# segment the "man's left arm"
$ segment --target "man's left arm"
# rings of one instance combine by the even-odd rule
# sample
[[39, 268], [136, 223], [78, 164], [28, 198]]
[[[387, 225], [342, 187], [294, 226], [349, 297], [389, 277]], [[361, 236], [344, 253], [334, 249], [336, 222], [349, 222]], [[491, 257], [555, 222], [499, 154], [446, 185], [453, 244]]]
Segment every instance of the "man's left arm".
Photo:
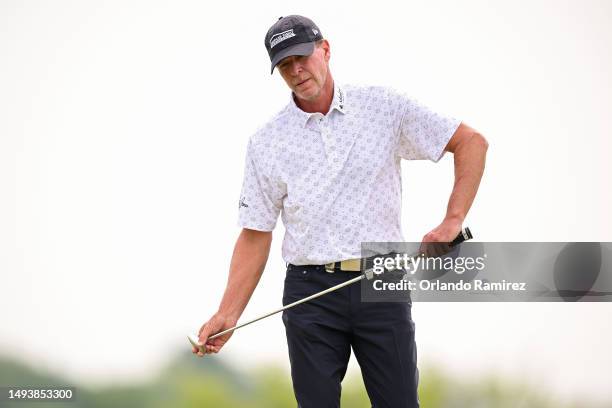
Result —
[[455, 179], [453, 189], [449, 199], [446, 215], [442, 223], [423, 237], [423, 242], [450, 242], [459, 234], [464, 220], [474, 200], [484, 171], [488, 143], [484, 137], [471, 127], [461, 123], [444, 149], [454, 154], [454, 169]]

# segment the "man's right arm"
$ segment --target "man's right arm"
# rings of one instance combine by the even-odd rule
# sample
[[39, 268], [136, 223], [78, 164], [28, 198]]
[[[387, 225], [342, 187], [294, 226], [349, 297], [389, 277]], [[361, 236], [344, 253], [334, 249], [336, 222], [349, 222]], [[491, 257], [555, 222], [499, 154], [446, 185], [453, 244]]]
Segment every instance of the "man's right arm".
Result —
[[[243, 228], [236, 242], [231, 262], [229, 275], [225, 291], [218, 310], [200, 329], [199, 338], [201, 344], [206, 344], [206, 354], [217, 353], [229, 339], [232, 333], [214, 339], [206, 343], [207, 338], [212, 335], [236, 325], [259, 281], [264, 269], [269, 254], [272, 238], [272, 232], [264, 231], [259, 231]], [[194, 346], [191, 350], [199, 356], [203, 355]]]

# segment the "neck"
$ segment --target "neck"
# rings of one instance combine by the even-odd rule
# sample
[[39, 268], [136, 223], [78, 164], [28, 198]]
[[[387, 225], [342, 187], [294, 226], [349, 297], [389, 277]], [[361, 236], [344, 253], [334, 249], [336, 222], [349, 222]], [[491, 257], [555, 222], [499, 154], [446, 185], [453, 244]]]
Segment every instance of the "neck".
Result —
[[318, 112], [325, 115], [329, 111], [333, 99], [334, 91], [334, 81], [329, 72], [326, 81], [320, 93], [316, 99], [310, 101], [297, 98], [293, 95], [295, 103], [299, 108], [305, 112], [312, 113]]

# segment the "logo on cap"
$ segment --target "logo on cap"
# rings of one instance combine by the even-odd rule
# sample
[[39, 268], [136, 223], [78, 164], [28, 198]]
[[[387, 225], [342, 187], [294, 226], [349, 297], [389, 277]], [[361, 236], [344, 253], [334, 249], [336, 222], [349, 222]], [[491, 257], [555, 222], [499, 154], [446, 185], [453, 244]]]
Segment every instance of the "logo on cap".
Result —
[[270, 48], [272, 48], [278, 44], [279, 43], [285, 40], [295, 36], [293, 29], [290, 29], [283, 32], [273, 35], [270, 40]]

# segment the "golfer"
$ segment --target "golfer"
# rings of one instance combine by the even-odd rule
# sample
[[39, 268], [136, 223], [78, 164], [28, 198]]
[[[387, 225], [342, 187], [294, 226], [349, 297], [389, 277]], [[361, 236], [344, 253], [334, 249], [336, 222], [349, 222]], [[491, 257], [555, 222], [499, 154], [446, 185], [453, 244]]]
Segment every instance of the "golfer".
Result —
[[[433, 111], [402, 94], [386, 87], [341, 85], [330, 73], [331, 48], [320, 29], [309, 18], [293, 15], [277, 20], [264, 37], [273, 72], [275, 67], [292, 92], [287, 105], [250, 138], [247, 149], [244, 178], [239, 204], [239, 224], [243, 228], [235, 245], [226, 289], [217, 312], [200, 329], [199, 338], [207, 353], [217, 353], [231, 337], [231, 333], [206, 342], [209, 336], [235, 326], [257, 285], [268, 258], [274, 228], [280, 213], [286, 230], [281, 250], [287, 267], [282, 302], [287, 304], [358, 276], [362, 242], [383, 241], [403, 241], [401, 226], [401, 159], [439, 161], [446, 151], [454, 156], [454, 184], [442, 222], [423, 237], [423, 242], [450, 242], [457, 236], [476, 194], [484, 168], [487, 142], [481, 134], [457, 120]], [[411, 302], [360, 302], [360, 285], [350, 285], [283, 312], [294, 392], [300, 408], [339, 407], [341, 386], [352, 349], [359, 363], [367, 392], [373, 407], [418, 407], [418, 374], [414, 324], [411, 317]], [[193, 352], [202, 355], [194, 346]]]

